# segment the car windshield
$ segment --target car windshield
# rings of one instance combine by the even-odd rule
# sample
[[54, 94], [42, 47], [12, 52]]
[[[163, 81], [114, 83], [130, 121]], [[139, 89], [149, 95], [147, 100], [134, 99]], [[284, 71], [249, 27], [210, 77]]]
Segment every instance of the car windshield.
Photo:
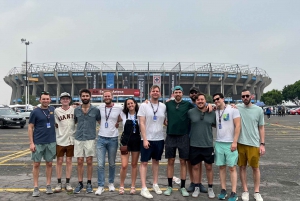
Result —
[[10, 109], [0, 109], [0, 115], [16, 115], [16, 112]]

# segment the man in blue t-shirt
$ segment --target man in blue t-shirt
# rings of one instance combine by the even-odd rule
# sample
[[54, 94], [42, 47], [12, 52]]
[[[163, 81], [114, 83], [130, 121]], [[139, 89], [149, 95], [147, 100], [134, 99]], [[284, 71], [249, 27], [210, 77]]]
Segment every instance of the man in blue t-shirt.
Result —
[[32, 153], [31, 158], [33, 161], [33, 174], [34, 188], [32, 196], [36, 197], [40, 196], [40, 190], [39, 192], [38, 182], [40, 163], [43, 157], [46, 162], [46, 179], [47, 177], [46, 186], [46, 194], [52, 194], [53, 192], [51, 186], [52, 166], [52, 162], [56, 155], [56, 139], [55, 128], [54, 107], [49, 106], [50, 102], [50, 97], [49, 92], [43, 91], [40, 96], [39, 102], [40, 100], [41, 106], [33, 110], [30, 115], [28, 129], [28, 133], [30, 144], [30, 149]]

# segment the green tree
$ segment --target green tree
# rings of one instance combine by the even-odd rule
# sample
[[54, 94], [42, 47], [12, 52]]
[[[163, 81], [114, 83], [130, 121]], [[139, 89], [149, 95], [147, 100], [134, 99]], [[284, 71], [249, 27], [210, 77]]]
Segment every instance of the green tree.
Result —
[[[34, 106], [38, 105], [39, 103], [39, 101], [37, 101], [35, 96], [29, 95], [29, 104], [33, 105]], [[22, 96], [21, 101], [22, 99], [22, 104], [25, 104], [25, 96]]]
[[282, 93], [284, 100], [292, 100], [296, 97], [300, 98], [300, 80], [298, 81], [297, 81], [293, 84], [292, 85], [288, 85], [284, 86], [284, 89], [283, 87]]
[[272, 90], [267, 92], [262, 95], [261, 100], [262, 101], [267, 105], [274, 105], [282, 103], [282, 100], [284, 100], [281, 91], [274, 89]]
[[213, 103], [213, 99], [212, 96], [211, 96], [208, 94], [204, 95], [206, 96], [206, 102], [209, 103]]

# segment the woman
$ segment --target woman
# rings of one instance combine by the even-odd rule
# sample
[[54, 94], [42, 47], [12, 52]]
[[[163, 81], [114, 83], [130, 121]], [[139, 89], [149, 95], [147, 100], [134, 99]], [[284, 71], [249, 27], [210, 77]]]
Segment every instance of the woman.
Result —
[[129, 158], [131, 152], [131, 187], [130, 194], [136, 194], [135, 185], [138, 170], [137, 168], [138, 160], [140, 152], [140, 141], [141, 143], [140, 131], [137, 117], [138, 109], [138, 103], [132, 98], [127, 98], [124, 104], [123, 112], [119, 115], [123, 122], [123, 132], [120, 141], [121, 146], [126, 146], [127, 144], [128, 149], [128, 153], [124, 155], [121, 155], [121, 159], [122, 165], [120, 171], [120, 183], [119, 194], [122, 195], [124, 194], [124, 183], [126, 176]]

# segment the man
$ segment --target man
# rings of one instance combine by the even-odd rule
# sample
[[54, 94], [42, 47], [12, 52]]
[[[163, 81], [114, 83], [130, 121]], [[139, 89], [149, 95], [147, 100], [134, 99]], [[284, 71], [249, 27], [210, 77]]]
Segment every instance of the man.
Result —
[[187, 114], [190, 109], [195, 107], [189, 102], [182, 100], [183, 94], [183, 88], [180, 86], [175, 86], [173, 90], [173, 94], [174, 100], [171, 100], [166, 103], [167, 115], [167, 136], [165, 142], [165, 156], [168, 160], [167, 171], [168, 185], [167, 189], [163, 194], [168, 196], [171, 195], [173, 188], [174, 164], [176, 155], [176, 149], [178, 149], [180, 161], [180, 175], [181, 179], [180, 186], [181, 184], [180, 191], [183, 196], [188, 198], [189, 194], [186, 190], [185, 186], [186, 176], [187, 169], [186, 162], [189, 156], [189, 120]]
[[105, 90], [103, 93], [103, 98], [105, 105], [99, 106], [102, 121], [101, 122], [100, 129], [98, 134], [97, 149], [98, 173], [98, 188], [95, 194], [100, 196], [104, 192], [105, 176], [105, 159], [106, 153], [108, 153], [109, 171], [109, 182], [108, 187], [111, 192], [115, 190], [114, 184], [115, 174], [115, 163], [118, 146], [118, 138], [119, 134], [116, 123], [118, 122], [118, 117], [122, 111], [122, 107], [114, 104], [112, 101], [113, 95], [111, 91]]
[[259, 192], [260, 180], [260, 173], [259, 164], [260, 156], [265, 155], [265, 138], [264, 121], [264, 117], [263, 110], [259, 107], [251, 103], [251, 99], [252, 95], [248, 89], [243, 89], [241, 97], [244, 104], [238, 104], [237, 106], [241, 116], [241, 121], [242, 125], [241, 132], [239, 137], [237, 146], [239, 155], [238, 158], [238, 165], [240, 168], [240, 177], [242, 184], [243, 189], [242, 198], [243, 201], [249, 201], [249, 194], [247, 184], [247, 172], [246, 170], [247, 164], [252, 167], [253, 176], [254, 182], [254, 199], [257, 201], [264, 201]]
[[83, 168], [84, 158], [86, 158], [87, 168], [87, 178], [86, 193], [93, 193], [93, 188], [91, 182], [92, 175], [93, 169], [93, 158], [95, 155], [95, 149], [96, 127], [96, 122], [100, 123], [101, 118], [100, 113], [98, 108], [90, 104], [91, 92], [87, 89], [80, 89], [80, 96], [82, 103], [82, 105], [75, 108], [74, 113], [75, 119], [75, 123], [77, 123], [77, 127], [75, 135], [74, 146], [74, 156], [77, 157], [77, 164], [78, 184], [73, 193], [80, 193], [83, 188], [83, 174], [84, 170]]
[[212, 163], [214, 163], [214, 156], [213, 139], [212, 126], [216, 126], [216, 116], [215, 112], [207, 113], [206, 110], [206, 98], [203, 93], [199, 93], [195, 96], [196, 102], [197, 107], [192, 109], [188, 111], [188, 116], [190, 120], [191, 125], [190, 138], [190, 143], [189, 158], [193, 169], [193, 177], [195, 185], [195, 189], [192, 195], [194, 197], [198, 197], [200, 192], [199, 185], [200, 184], [199, 177], [199, 167], [204, 160], [205, 165], [208, 183], [208, 197], [212, 198], [216, 197], [213, 191], [213, 176]]
[[[191, 183], [187, 189], [188, 192], [194, 192], [195, 188], [195, 184], [193, 175], [192, 166], [189, 160], [188, 159], [187, 164], [188, 170], [190, 178]], [[189, 92], [189, 96], [191, 100], [191, 103], [195, 106], [193, 107], [197, 107], [196, 102], [196, 95], [201, 92], [200, 91], [199, 88], [195, 87], [191, 87]], [[200, 181], [199, 188], [201, 193], [207, 193], [207, 189], [203, 186], [202, 181], [202, 161], [199, 166], [199, 183]], [[212, 111], [210, 107], [209, 110], [210, 111]]]
[[56, 155], [56, 147], [55, 130], [54, 107], [49, 106], [50, 102], [50, 96], [48, 92], [42, 91], [39, 100], [42, 105], [38, 108], [34, 109], [31, 113], [29, 120], [28, 131], [29, 140], [30, 144], [31, 158], [33, 161], [33, 173], [34, 189], [32, 195], [34, 197], [39, 197], [40, 193], [38, 183], [40, 164], [42, 157], [46, 162], [46, 194], [52, 194], [53, 192], [51, 186], [52, 166], [52, 162]]
[[239, 199], [236, 193], [237, 185], [237, 173], [236, 168], [238, 157], [237, 146], [237, 142], [239, 137], [240, 131], [240, 115], [238, 110], [230, 106], [226, 106], [224, 102], [224, 95], [221, 93], [217, 93], [213, 95], [213, 100], [217, 108], [216, 113], [216, 118], [217, 126], [216, 124], [217, 132], [217, 136], [215, 144], [215, 164], [219, 167], [219, 171], [221, 187], [221, 192], [218, 197], [218, 199], [223, 200], [227, 197], [226, 184], [226, 166], [228, 166], [230, 171], [230, 178], [232, 189], [230, 196], [228, 200], [231, 201], [235, 201]]
[[146, 186], [146, 178], [148, 161], [152, 158], [153, 187], [154, 191], [158, 194], [162, 194], [162, 192], [157, 184], [158, 180], [159, 162], [163, 153], [164, 145], [164, 140], [163, 125], [165, 118], [166, 107], [165, 104], [159, 102], [158, 100], [160, 97], [160, 87], [154, 84], [150, 89], [150, 98], [151, 96], [150, 104], [142, 103], [139, 109], [138, 114], [140, 125], [140, 129], [142, 138], [141, 143], [141, 155], [140, 174], [142, 186], [141, 195], [146, 198], [153, 198]]
[[66, 179], [65, 190], [69, 192], [74, 190], [71, 185], [70, 181], [72, 169], [72, 158], [74, 155], [74, 135], [76, 131], [75, 129], [74, 114], [74, 107], [70, 107], [71, 97], [69, 93], [63, 92], [60, 96], [60, 101], [62, 105], [61, 107], [55, 109], [54, 111], [56, 126], [56, 155], [57, 157], [56, 172], [58, 183], [54, 191], [57, 193], [62, 191], [62, 183], [61, 179], [62, 173], [62, 165], [65, 153], [66, 155]]

